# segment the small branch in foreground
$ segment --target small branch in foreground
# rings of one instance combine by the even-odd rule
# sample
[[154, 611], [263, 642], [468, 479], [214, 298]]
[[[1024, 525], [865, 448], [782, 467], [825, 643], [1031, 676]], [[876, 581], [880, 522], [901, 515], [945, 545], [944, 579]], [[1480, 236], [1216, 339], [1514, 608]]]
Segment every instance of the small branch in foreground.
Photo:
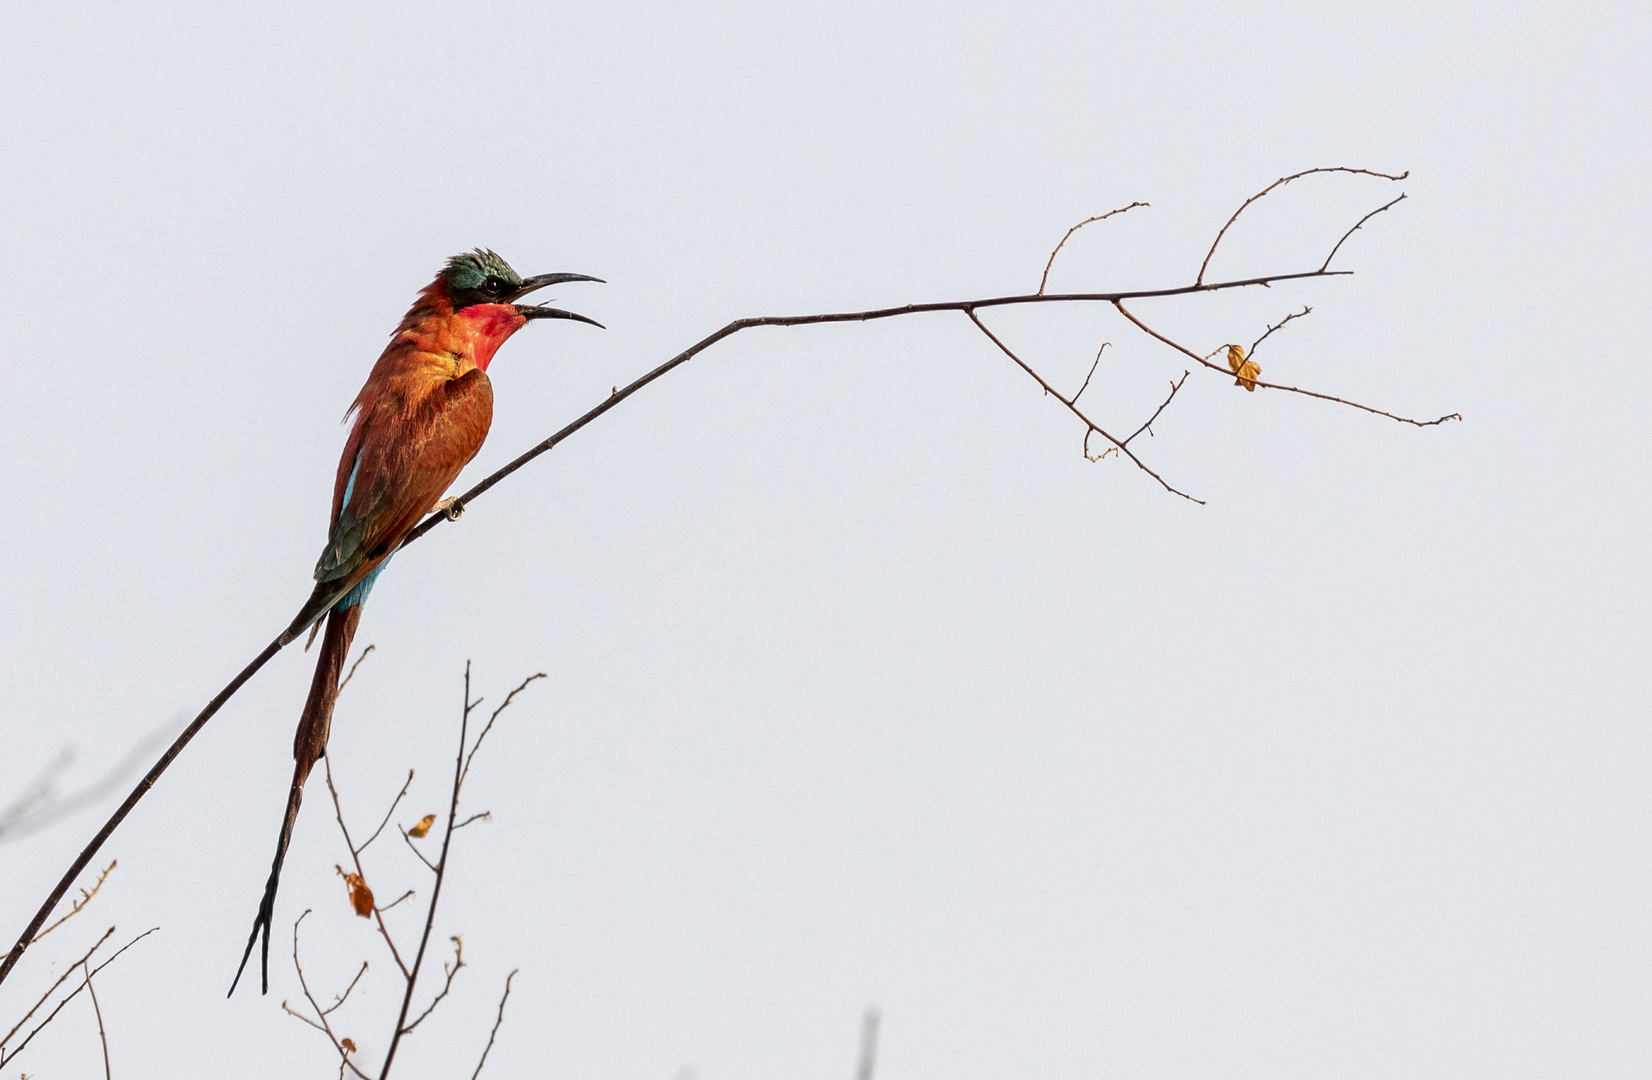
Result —
[[85, 971], [84, 981], [60, 1001], [53, 1009], [28, 1035], [16, 1048], [8, 1053], [0, 1049], [0, 1068], [14, 1060], [27, 1046], [38, 1033], [51, 1023], [62, 1009], [90, 984], [91, 978], [103, 970], [139, 941], [155, 932], [159, 928], [152, 928], [138, 935], [96, 967], [88, 970], [84, 966], [92, 954], [115, 931], [112, 926], [84, 957], [71, 966], [65, 974], [18, 1025], [7, 1035], [7, 1041], [44, 1002], [62, 981], [76, 969]]

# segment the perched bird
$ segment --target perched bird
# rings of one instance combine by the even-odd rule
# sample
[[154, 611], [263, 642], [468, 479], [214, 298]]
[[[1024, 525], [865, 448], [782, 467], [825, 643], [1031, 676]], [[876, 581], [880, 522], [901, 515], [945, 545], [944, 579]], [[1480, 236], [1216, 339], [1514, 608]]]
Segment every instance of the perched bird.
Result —
[[356, 415], [336, 473], [329, 537], [315, 568], [315, 591], [280, 639], [283, 645], [326, 622], [319, 658], [294, 741], [295, 769], [271, 871], [231, 994], [262, 931], [263, 992], [267, 993], [269, 936], [280, 874], [309, 772], [325, 751], [342, 669], [368, 594], [394, 552], [423, 517], [438, 507], [448, 486], [482, 446], [492, 419], [492, 390], [486, 371], [499, 347], [529, 321], [548, 317], [602, 325], [570, 311], [515, 302], [545, 285], [602, 279], [562, 272], [523, 279], [496, 253], [482, 249], [452, 257], [435, 280], [421, 291], [345, 416]]

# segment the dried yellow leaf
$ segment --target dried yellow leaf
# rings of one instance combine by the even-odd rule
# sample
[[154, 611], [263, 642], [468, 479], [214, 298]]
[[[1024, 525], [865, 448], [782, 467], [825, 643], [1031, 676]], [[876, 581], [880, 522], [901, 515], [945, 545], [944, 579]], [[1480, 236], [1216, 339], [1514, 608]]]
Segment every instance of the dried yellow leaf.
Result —
[[408, 830], [408, 835], [416, 839], [424, 838], [428, 834], [436, 819], [435, 814], [427, 814]]
[[1242, 386], [1248, 391], [1254, 392], [1257, 381], [1261, 373], [1260, 367], [1253, 361], [1246, 359], [1243, 347], [1230, 343], [1227, 347], [1227, 358], [1230, 371], [1236, 375], [1236, 385]]

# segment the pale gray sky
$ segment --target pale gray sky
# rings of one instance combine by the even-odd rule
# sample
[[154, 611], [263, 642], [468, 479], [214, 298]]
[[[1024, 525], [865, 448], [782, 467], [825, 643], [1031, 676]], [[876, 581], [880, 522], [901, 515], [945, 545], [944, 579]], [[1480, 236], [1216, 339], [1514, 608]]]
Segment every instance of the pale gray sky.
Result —
[[[7, 14], [0, 133], [7, 416], [0, 793], [16, 791], [66, 744], [81, 748], [71, 782], [90, 780], [159, 724], [199, 708], [298, 608], [322, 541], [344, 410], [412, 295], [454, 251], [490, 245], [525, 273], [574, 270], [609, 279], [555, 294], [610, 328], [534, 324], [498, 356], [494, 432], [468, 476], [479, 477], [726, 319], [1028, 291], [1067, 225], [1134, 199], [1153, 203], [1071, 241], [1051, 284], [1076, 289], [1182, 283], [1237, 202], [1282, 174], [1318, 164], [1412, 171], [1407, 201], [1353, 238], [1338, 260], [1358, 277], [1142, 308], [1194, 345], [1214, 349], [1309, 303], [1316, 312], [1268, 344], [1265, 375], [1465, 424], [1422, 430], [1197, 374], [1142, 449], [1200, 508], [1117, 462], [1086, 463], [1074, 423], [958, 316], [742, 335], [655, 386], [398, 558], [370, 600], [358, 641], [379, 646], [339, 706], [332, 755], [357, 818], [372, 818], [414, 765], [409, 821], [440, 805], [466, 658], [489, 699], [544, 669], [478, 762], [472, 803], [495, 820], [461, 836], [440, 929], [467, 941], [455, 998], [410, 1043], [404, 1076], [469, 1075], [507, 970], [522, 969], [487, 1076], [838, 1080], [852, 1075], [861, 1010], [883, 1009], [879, 1078], [1643, 1077], [1652, 1066], [1652, 743], [1646, 675], [1648, 135], [1650, 15], [1639, 5], [865, 4], [828, 5], [27, 5]], [[290, 649], [217, 718], [108, 846], [121, 864], [92, 911], [34, 951], [0, 993], [6, 1018], [93, 932], [162, 927], [99, 981], [117, 1077], [332, 1075], [324, 1041], [279, 1009], [299, 991], [284, 960], [268, 996], [224, 997], [267, 869], [310, 659]], [[395, 989], [366, 924], [350, 916], [332, 866], [344, 858], [323, 796], [311, 793], [287, 867], [275, 952], [305, 906], [312, 975], [332, 994], [364, 955], [375, 963], [344, 1032], [377, 1053]], [[991, 324], [1065, 386], [1112, 340], [1087, 401], [1124, 428], [1138, 423], [1185, 364], [1099, 308], [993, 314]], [[1223, 246], [1222, 273], [1299, 269], [1392, 187], [1320, 178], [1274, 197]], [[0, 849], [0, 931], [12, 936], [102, 815], [88, 812]], [[80, 1002], [20, 1065], [41, 1078], [92, 1075], [102, 1062]], [[372, 883], [390, 897], [423, 873], [387, 845]]]

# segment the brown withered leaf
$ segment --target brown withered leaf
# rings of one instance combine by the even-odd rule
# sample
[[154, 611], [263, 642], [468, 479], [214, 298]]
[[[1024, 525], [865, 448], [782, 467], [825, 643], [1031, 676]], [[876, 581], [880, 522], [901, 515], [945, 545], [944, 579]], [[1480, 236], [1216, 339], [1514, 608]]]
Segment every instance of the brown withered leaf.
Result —
[[345, 1037], [339, 1043], [347, 1054], [357, 1052], [357, 1047], [351, 1038]]
[[371, 915], [375, 906], [375, 900], [371, 890], [362, 877], [354, 873], [346, 873], [345, 879], [349, 892], [351, 905], [357, 915], [365, 918]]
[[428, 834], [436, 819], [435, 814], [427, 814], [408, 830], [408, 836], [417, 839], [422, 839]]
[[1260, 367], [1253, 361], [1245, 359], [1244, 349], [1240, 345], [1228, 344], [1227, 349], [1228, 365], [1236, 377], [1235, 385], [1242, 386], [1248, 391], [1254, 392], [1257, 380], [1261, 373]]

